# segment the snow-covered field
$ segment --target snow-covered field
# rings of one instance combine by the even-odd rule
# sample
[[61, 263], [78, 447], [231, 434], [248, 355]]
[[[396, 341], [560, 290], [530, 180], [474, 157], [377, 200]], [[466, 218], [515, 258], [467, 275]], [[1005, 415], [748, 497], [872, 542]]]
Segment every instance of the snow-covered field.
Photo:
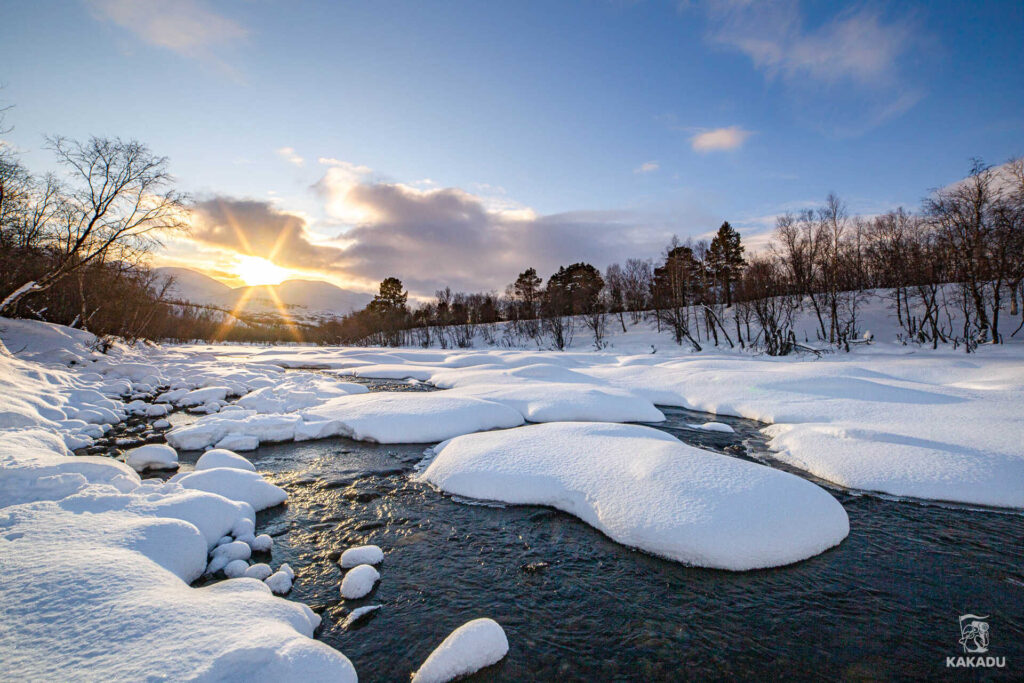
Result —
[[[228, 450], [245, 451], [262, 443], [341, 436], [390, 443], [438, 443], [419, 479], [456, 495], [562, 508], [624, 544], [691, 564], [740, 570], [796, 562], [841, 542], [849, 530], [845, 511], [826, 490], [797, 475], [689, 447], [663, 432], [620, 422], [661, 422], [660, 404], [763, 420], [777, 459], [840, 486], [892, 495], [1024, 509], [1024, 347], [981, 348], [977, 354], [901, 346], [875, 327], [879, 343], [847, 353], [777, 359], [728, 349], [689, 354], [644, 325], [614, 337], [605, 351], [378, 349], [287, 346], [113, 346], [106, 354], [90, 350], [91, 334], [41, 323], [0, 320], [0, 497], [0, 555], [5, 628], [0, 630], [0, 678], [57, 679], [106, 677], [355, 679], [355, 668], [342, 654], [311, 638], [320, 618], [308, 608], [274, 595], [290, 588], [293, 569], [254, 562], [269, 540], [254, 528], [255, 510], [282, 503], [288, 495]], [[178, 466], [173, 449], [144, 447], [121, 462], [106, 456], [72, 456], [131, 414], [160, 418], [173, 405], [206, 415], [166, 433], [174, 449], [222, 448], [169, 481], [142, 478], [148, 470]], [[420, 675], [423, 680], [490, 664], [508, 648], [495, 633], [481, 639], [456, 635]], [[365, 386], [343, 380], [350, 376], [430, 382], [442, 391], [399, 394], [367, 393]], [[201, 589], [188, 584], [215, 569], [233, 577]], [[362, 583], [378, 581], [364, 565]]]

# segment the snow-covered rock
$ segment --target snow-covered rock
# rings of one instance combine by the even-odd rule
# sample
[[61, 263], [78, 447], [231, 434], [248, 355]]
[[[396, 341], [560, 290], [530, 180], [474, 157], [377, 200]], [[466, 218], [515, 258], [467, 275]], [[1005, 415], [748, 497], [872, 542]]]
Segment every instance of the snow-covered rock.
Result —
[[256, 511], [282, 504], [287, 498], [287, 494], [283, 489], [264, 480], [258, 473], [232, 468], [219, 467], [188, 473], [175, 481], [179, 486], [215, 493], [234, 500], [248, 502]]
[[290, 592], [294, 577], [291, 573], [279, 570], [263, 580], [274, 594], [281, 595], [285, 595]]
[[661, 556], [699, 566], [739, 570], [785, 565], [820, 553], [844, 540], [850, 529], [845, 509], [825, 490], [794, 475], [683, 444], [669, 434], [644, 426], [597, 423], [551, 423], [457, 437], [434, 448], [436, 457], [418, 477], [450, 493], [474, 498], [520, 504], [548, 505], [573, 514], [618, 542]]
[[347, 629], [362, 620], [370, 614], [375, 612], [383, 606], [378, 604], [360, 607], [350, 612], [341, 624], [342, 628]]
[[147, 444], [128, 452], [125, 462], [134, 469], [140, 472], [148, 469], [161, 470], [178, 468], [178, 457], [175, 449], [165, 444]]
[[464, 624], [451, 633], [428, 657], [412, 677], [412, 683], [445, 683], [459, 677], [473, 673], [498, 662], [507, 654], [509, 647], [507, 638], [501, 626], [490, 618], [478, 618]]
[[363, 597], [370, 593], [376, 583], [380, 578], [379, 572], [372, 566], [368, 564], [363, 564], [350, 569], [344, 576], [340, 589], [342, 597], [346, 599], [358, 599]]
[[363, 564], [372, 565], [376, 565], [383, 561], [384, 555], [380, 547], [375, 545], [364, 545], [349, 548], [344, 551], [339, 560], [340, 566], [344, 569], [348, 569]]
[[222, 448], [217, 448], [205, 452], [195, 464], [195, 471], [218, 468], [230, 468], [255, 472], [255, 466], [247, 459], [229, 450]]
[[267, 563], [257, 563], [247, 567], [244, 573], [245, 577], [263, 581], [273, 574], [272, 568]]
[[708, 431], [727, 433], [734, 433], [735, 431], [730, 425], [719, 422], [710, 421], [700, 424], [688, 424], [687, 426], [693, 429]]

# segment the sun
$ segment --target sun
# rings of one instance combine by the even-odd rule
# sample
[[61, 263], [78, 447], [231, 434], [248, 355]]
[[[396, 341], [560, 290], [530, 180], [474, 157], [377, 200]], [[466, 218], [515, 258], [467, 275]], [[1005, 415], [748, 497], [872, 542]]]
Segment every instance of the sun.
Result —
[[271, 285], [277, 285], [289, 277], [290, 273], [288, 269], [279, 266], [264, 258], [251, 256], [240, 256], [239, 261], [235, 267], [235, 272], [248, 286]]

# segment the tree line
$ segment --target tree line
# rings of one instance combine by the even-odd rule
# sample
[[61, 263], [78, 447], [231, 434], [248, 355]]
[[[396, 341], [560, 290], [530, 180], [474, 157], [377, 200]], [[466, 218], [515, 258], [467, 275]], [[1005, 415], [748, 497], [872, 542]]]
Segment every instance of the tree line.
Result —
[[[372, 302], [363, 311], [299, 323], [280, 317], [232, 312], [173, 299], [170, 281], [147, 268], [147, 258], [166, 236], [187, 229], [189, 198], [174, 189], [166, 160], [136, 141], [96, 138], [81, 142], [55, 136], [46, 142], [63, 174], [31, 175], [9, 147], [0, 147], [0, 316], [35, 318], [127, 338], [411, 345], [466, 348], [478, 337], [496, 346], [565, 349], [582, 336], [597, 349], [606, 347], [610, 328], [647, 323], [697, 351], [708, 345], [761, 349], [775, 355], [827, 346], [846, 349], [861, 341], [863, 306], [871, 290], [884, 289], [905, 343], [963, 345], [969, 352], [982, 343], [1001, 343], [1024, 327], [1020, 304], [1024, 269], [1024, 161], [1016, 159], [996, 169], [974, 161], [966, 180], [931, 193], [917, 212], [898, 209], [873, 217], [851, 216], [840, 199], [831, 194], [820, 208], [778, 216], [770, 247], [749, 255], [739, 233], [726, 221], [710, 240], [672, 240], [658, 259], [631, 259], [601, 269], [583, 262], [564, 265], [545, 279], [533, 268], [526, 268], [501, 293], [438, 291], [433, 299], [413, 306], [399, 278], [385, 278]], [[813, 319], [814, 335], [799, 334], [795, 324], [801, 314]]]
[[[769, 247], [749, 256], [738, 232], [726, 221], [710, 241], [682, 242], [674, 237], [658, 260], [631, 259], [608, 266], [603, 273], [591, 264], [577, 263], [561, 267], [545, 281], [533, 267], [525, 270], [500, 294], [438, 291], [432, 300], [410, 308], [398, 278], [387, 278], [378, 296], [366, 310], [333, 324], [326, 342], [459, 347], [471, 347], [477, 334], [488, 344], [516, 347], [533, 342], [542, 348], [565, 349], [582, 333], [598, 349], [605, 347], [609, 326], [637, 325], [645, 320], [670, 333], [676, 342], [700, 351], [704, 345], [756, 348], [773, 355], [832, 347], [846, 349], [863, 342], [862, 311], [873, 290], [883, 290], [905, 343], [952, 345], [970, 352], [982, 343], [1001, 344], [1024, 327], [1020, 303], [1024, 290], [1024, 161], [1017, 159], [995, 169], [975, 160], [965, 180], [933, 192], [916, 213], [901, 208], [871, 217], [851, 216], [840, 198], [830, 194], [820, 208], [778, 216]], [[813, 337], [795, 327], [800, 313], [813, 320]], [[1013, 329], [1003, 324], [1008, 315]]]

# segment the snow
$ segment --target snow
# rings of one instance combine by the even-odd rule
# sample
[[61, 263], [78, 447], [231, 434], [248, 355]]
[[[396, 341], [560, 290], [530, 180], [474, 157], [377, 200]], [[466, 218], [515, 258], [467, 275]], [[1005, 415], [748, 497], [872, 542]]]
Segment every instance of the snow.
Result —
[[490, 618], [478, 618], [464, 624], [451, 633], [429, 656], [412, 677], [412, 683], [445, 683], [459, 677], [473, 673], [498, 662], [507, 654], [509, 647], [507, 638], [501, 626]]
[[195, 464], [195, 471], [217, 468], [231, 468], [255, 472], [255, 466], [247, 459], [229, 450], [222, 448], [217, 448], [205, 452]]
[[242, 434], [229, 434], [215, 443], [216, 449], [221, 449], [237, 451], [252, 451], [259, 447], [260, 440], [254, 436]]
[[272, 550], [273, 544], [273, 538], [267, 534], [260, 534], [255, 536], [249, 544], [254, 552], [268, 552]]
[[174, 480], [184, 488], [196, 489], [221, 495], [227, 498], [247, 502], [257, 511], [281, 504], [287, 499], [287, 493], [281, 488], [266, 481], [258, 473], [227, 467], [218, 467], [213, 469], [197, 470]]
[[129, 452], [126, 457], [126, 463], [137, 471], [143, 471], [149, 469], [160, 470], [178, 468], [178, 459], [177, 452], [171, 447], [165, 444], [147, 444]]
[[384, 555], [380, 547], [373, 545], [365, 545], [361, 546], [357, 546], [346, 549], [342, 554], [339, 561], [340, 566], [344, 569], [348, 569], [361, 564], [376, 565], [383, 561]]
[[546, 505], [571, 513], [620, 543], [692, 565], [734, 570], [745, 570], [789, 564], [820, 553], [842, 541], [850, 531], [846, 511], [829, 493], [800, 477], [753, 463], [689, 446], [662, 431], [643, 426], [594, 423], [549, 423], [510, 430], [461, 436], [435, 447], [436, 457], [418, 477], [453, 495], [518, 504]]
[[290, 573], [279, 570], [264, 580], [265, 585], [269, 587], [274, 594], [283, 595], [289, 593], [292, 587], [293, 577]]
[[362, 564], [351, 569], [345, 574], [340, 589], [342, 597], [346, 599], [358, 599], [364, 597], [370, 593], [376, 583], [380, 578], [379, 572], [372, 566], [368, 564]]
[[365, 618], [370, 614], [382, 608], [382, 605], [371, 605], [358, 608], [349, 613], [349, 614], [341, 624], [342, 628], [347, 629]]
[[[971, 504], [1024, 508], [1024, 344], [984, 347], [971, 355], [947, 347], [934, 350], [892, 343], [896, 329], [883, 300], [874, 300], [862, 310], [877, 342], [845, 353], [777, 358], [721, 348], [692, 354], [646, 323], [608, 332], [609, 349], [599, 352], [498, 349], [476, 338], [475, 348], [459, 350], [220, 345], [172, 346], [112, 344], [103, 354], [91, 333], [33, 321], [0, 319], [0, 542], [5, 632], [0, 641], [0, 679], [118, 678], [298, 678], [355, 680], [353, 667], [341, 654], [309, 638], [320, 619], [302, 605], [273, 597], [289, 591], [295, 575], [288, 566], [252, 565], [239, 577], [196, 590], [188, 585], [213, 562], [209, 550], [238, 543], [263, 553], [273, 542], [252, 525], [256, 509], [282, 503], [287, 494], [255, 472], [220, 465], [175, 475], [170, 482], [141, 479], [130, 465], [108, 457], [72, 456], [68, 448], [85, 448], [131, 414], [153, 418], [174, 449], [251, 450], [263, 443], [342, 436], [392, 443], [431, 443], [450, 438], [421, 476], [460, 495], [551, 505], [580, 516], [613, 538], [656, 554], [710, 566], [764, 566], [819, 552], [843, 537], [846, 520], [830, 496], [802, 479], [650, 435], [618, 432], [645, 428], [607, 423], [660, 421], [659, 404], [761, 420], [777, 460], [849, 489]], [[283, 368], [320, 367], [341, 375], [426, 381], [444, 390], [417, 394], [367, 394], [365, 387], [318, 373]], [[176, 429], [163, 416], [175, 406], [211, 414]], [[535, 440], [532, 430], [551, 429], [558, 438]], [[591, 343], [578, 332], [576, 349]], [[585, 430], [566, 439], [562, 429]], [[712, 421], [692, 428], [718, 429]]]
[[242, 559], [239, 559], [228, 562], [224, 569], [224, 573], [227, 578], [237, 578], [245, 576], [246, 573], [249, 567], [248, 563]]
[[687, 426], [693, 429], [708, 431], [727, 433], [734, 433], [735, 430], [727, 424], [719, 422], [710, 421], [700, 424], [688, 424]]
[[494, 402], [468, 397], [454, 396], [449, 392], [411, 393], [396, 393], [380, 392], [332, 399], [317, 407], [303, 411], [302, 416], [307, 423], [327, 423], [329, 431], [356, 439], [388, 444], [395, 443], [424, 443], [440, 441], [457, 435], [484, 430], [512, 427], [523, 423], [522, 414], [508, 407]]
[[258, 563], [249, 566], [244, 572], [244, 576], [248, 578], [253, 578], [262, 581], [273, 575], [273, 571], [269, 564], [262, 563]]

